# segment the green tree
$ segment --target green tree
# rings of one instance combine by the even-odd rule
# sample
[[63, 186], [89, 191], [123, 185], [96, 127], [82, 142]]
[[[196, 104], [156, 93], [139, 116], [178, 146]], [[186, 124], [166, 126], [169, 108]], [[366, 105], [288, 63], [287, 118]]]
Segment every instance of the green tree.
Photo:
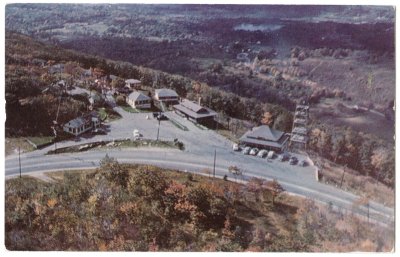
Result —
[[117, 77], [119, 78], [114, 79], [111, 83], [111, 86], [114, 88], [123, 88], [125, 85], [125, 81], [121, 78]]
[[279, 130], [287, 132], [291, 131], [292, 127], [293, 119], [293, 117], [289, 112], [285, 111], [281, 113], [280, 113], [275, 120], [273, 128]]

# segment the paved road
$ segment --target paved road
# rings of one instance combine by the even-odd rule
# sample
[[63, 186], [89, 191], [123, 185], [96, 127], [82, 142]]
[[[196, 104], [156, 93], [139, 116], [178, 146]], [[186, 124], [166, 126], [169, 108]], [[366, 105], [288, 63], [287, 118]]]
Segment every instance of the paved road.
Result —
[[[182, 152], [178, 150], [145, 148], [139, 149], [127, 149], [123, 149], [101, 150], [70, 154], [48, 155], [24, 156], [21, 161], [23, 174], [48, 171], [72, 169], [93, 168], [99, 166], [99, 160], [107, 154], [112, 157], [117, 158], [120, 162], [150, 164], [168, 168], [198, 172], [202, 172], [206, 168], [212, 170], [213, 162], [213, 156], [205, 156], [201, 158], [195, 154], [187, 152]], [[232, 158], [226, 159], [225, 155], [217, 152], [216, 175], [221, 177], [227, 174], [231, 180], [235, 178], [227, 172], [230, 165], [236, 165], [244, 170], [244, 179], [254, 176], [270, 179], [276, 178], [288, 192], [308, 197], [317, 201], [325, 203], [331, 203], [338, 208], [343, 210], [352, 211], [352, 204], [357, 197], [351, 194], [317, 182], [313, 178], [313, 174], [306, 170], [299, 168], [297, 172], [293, 173], [287, 169], [290, 165], [286, 163], [273, 166], [274, 163], [269, 163], [264, 159], [260, 159], [256, 157], [245, 156], [227, 151], [229, 155], [234, 156], [235, 162]], [[370, 219], [383, 223], [390, 224], [393, 219], [393, 209], [385, 207], [380, 204], [375, 203], [371, 203], [370, 210]], [[14, 176], [19, 174], [18, 158], [7, 158], [6, 163], [5, 172], [7, 176]], [[366, 208], [362, 208], [356, 212], [366, 216]], [[282, 168], [278, 171], [275, 166]]]
[[[353, 202], [358, 198], [354, 195], [316, 181], [313, 166], [303, 167], [289, 165], [287, 162], [282, 163], [275, 160], [270, 161], [252, 156], [246, 156], [231, 150], [232, 142], [213, 131], [200, 129], [192, 123], [171, 112], [166, 114], [187, 127], [189, 131], [180, 130], [169, 121], [161, 121], [160, 130], [160, 139], [170, 140], [177, 138], [185, 144], [185, 151], [152, 148], [96, 150], [70, 154], [45, 155], [50, 149], [54, 149], [54, 146], [21, 155], [22, 173], [27, 174], [34, 172], [89, 168], [97, 167], [100, 161], [107, 153], [121, 162], [151, 164], [163, 167], [196, 172], [201, 172], [205, 169], [213, 169], [214, 150], [217, 152], [216, 175], [221, 177], [227, 175], [233, 180], [232, 174], [228, 174], [228, 166], [237, 165], [244, 173], [244, 179], [254, 176], [269, 179], [277, 179], [288, 192], [300, 195], [325, 203], [329, 203], [345, 211], [351, 211]], [[133, 129], [139, 129], [145, 138], [155, 139], [157, 135], [158, 121], [152, 118], [152, 114], [140, 113], [127, 113], [115, 105], [113, 109], [121, 114], [122, 118], [107, 124], [109, 132], [107, 135], [99, 135], [92, 137], [80, 137], [78, 141], [72, 140], [56, 144], [61, 147], [90, 142], [126, 138], [131, 138]], [[394, 210], [377, 203], [371, 203], [370, 210], [370, 219], [391, 225], [394, 215]], [[19, 174], [18, 156], [13, 155], [6, 158], [5, 163], [5, 176], [11, 176]], [[363, 208], [357, 210], [361, 215], [366, 215], [367, 209]], [[300, 159], [305, 157], [299, 156]]]

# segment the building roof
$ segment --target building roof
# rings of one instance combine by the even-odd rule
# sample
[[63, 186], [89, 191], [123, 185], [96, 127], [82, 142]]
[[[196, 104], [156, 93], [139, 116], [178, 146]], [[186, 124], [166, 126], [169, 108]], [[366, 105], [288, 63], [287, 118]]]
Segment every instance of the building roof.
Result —
[[70, 121], [63, 126], [65, 126], [74, 128], [78, 128], [84, 126], [82, 125], [86, 124], [86, 122], [84, 118], [83, 117], [80, 117], [76, 118]]
[[162, 88], [160, 89], [155, 89], [155, 94], [159, 96], [157, 97], [178, 97], [178, 95], [174, 90], [166, 88]]
[[182, 105], [187, 108], [197, 113], [206, 112], [207, 112], [207, 109], [203, 107], [196, 103], [186, 99], [185, 99], [181, 102], [181, 106]]
[[142, 82], [139, 80], [133, 79], [129, 79], [125, 81], [127, 84], [137, 84]]
[[74, 119], [70, 121], [63, 125], [65, 126], [74, 128], [78, 128], [84, 126], [82, 125], [87, 124], [91, 122], [92, 120], [92, 118], [97, 118], [99, 117], [97, 113], [97, 112], [94, 111], [85, 115]]
[[147, 96], [142, 93], [136, 91], [134, 92], [130, 94], [129, 93], [128, 99], [135, 101], [141, 101], [150, 100], [151, 98]]
[[115, 75], [110, 74], [112, 75], [109, 75], [109, 78], [112, 80], [114, 80], [120, 77], [117, 76]]
[[287, 139], [288, 138], [284, 136], [284, 132], [272, 129], [269, 126], [265, 125], [261, 125], [263, 126], [256, 127], [249, 131], [244, 134], [240, 139], [240, 141], [247, 143], [251, 143], [255, 144], [271, 146], [280, 148]]
[[202, 118], [216, 116], [217, 114], [216, 112], [206, 107], [203, 107], [197, 104], [196, 103], [186, 99], [184, 99], [180, 104], [172, 106], [176, 109], [190, 116], [190, 117], [198, 119], [198, 118]]

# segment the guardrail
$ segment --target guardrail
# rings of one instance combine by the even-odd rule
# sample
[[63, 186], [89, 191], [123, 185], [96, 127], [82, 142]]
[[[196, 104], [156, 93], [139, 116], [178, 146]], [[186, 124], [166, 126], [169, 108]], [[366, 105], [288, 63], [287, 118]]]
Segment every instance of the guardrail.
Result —
[[174, 125], [180, 129], [184, 131], [189, 131], [189, 129], [185, 126], [180, 123], [174, 119], [170, 117], [168, 117], [169, 121]]

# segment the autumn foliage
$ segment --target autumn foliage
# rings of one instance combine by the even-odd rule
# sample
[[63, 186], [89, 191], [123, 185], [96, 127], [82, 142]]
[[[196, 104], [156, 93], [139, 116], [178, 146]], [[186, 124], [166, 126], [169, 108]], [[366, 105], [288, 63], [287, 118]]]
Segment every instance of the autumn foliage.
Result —
[[[340, 251], [350, 249], [372, 251], [390, 251], [390, 232], [354, 218], [336, 214], [316, 205], [312, 201], [294, 200], [300, 202], [296, 205], [285, 203], [294, 199], [282, 193], [282, 189], [278, 182], [253, 179], [246, 185], [194, 175], [190, 181], [184, 173], [164, 170], [151, 166], [127, 165], [121, 164], [113, 158], [106, 156], [97, 170], [85, 172], [63, 172], [50, 175], [54, 181], [44, 182], [28, 177], [7, 180], [5, 191], [5, 244], [8, 250], [68, 250], [91, 251], [328, 251], [336, 249]], [[336, 240], [338, 244], [333, 244], [328, 240]], [[340, 242], [343, 236], [347, 241]], [[321, 250], [318, 245], [324, 246]]]

